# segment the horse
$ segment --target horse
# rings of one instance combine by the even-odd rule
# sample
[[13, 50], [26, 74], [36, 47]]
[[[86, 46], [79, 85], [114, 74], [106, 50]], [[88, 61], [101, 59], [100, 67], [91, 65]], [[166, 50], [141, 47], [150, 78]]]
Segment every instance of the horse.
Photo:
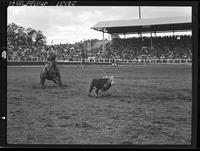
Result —
[[44, 84], [46, 79], [49, 80], [50, 80], [57, 84], [57, 85], [62, 87], [63, 89], [63, 85], [61, 79], [60, 73], [57, 67], [55, 62], [49, 61], [47, 61], [47, 62], [40, 74], [40, 83], [43, 89], [45, 87]]

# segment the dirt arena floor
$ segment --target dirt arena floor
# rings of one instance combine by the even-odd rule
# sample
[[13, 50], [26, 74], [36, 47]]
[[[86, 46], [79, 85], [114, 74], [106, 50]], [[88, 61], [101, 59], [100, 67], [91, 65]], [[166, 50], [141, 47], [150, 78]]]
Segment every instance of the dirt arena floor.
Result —
[[104, 65], [98, 66], [102, 69], [109, 75], [114, 75], [115, 79], [115, 84], [107, 92], [101, 92], [98, 98], [93, 90], [92, 97], [88, 97], [88, 89], [92, 78], [104, 76], [96, 65], [88, 65], [84, 67], [80, 65], [74, 65], [58, 66], [60, 70], [65, 89], [63, 89], [50, 81], [46, 81], [46, 88], [42, 89], [39, 85], [39, 74], [42, 68], [40, 67], [7, 67], [7, 143], [10, 144], [177, 144], [182, 145], [191, 143], [191, 129], [192, 99], [192, 72], [191, 65], [165, 64], [138, 65], [118, 66]]

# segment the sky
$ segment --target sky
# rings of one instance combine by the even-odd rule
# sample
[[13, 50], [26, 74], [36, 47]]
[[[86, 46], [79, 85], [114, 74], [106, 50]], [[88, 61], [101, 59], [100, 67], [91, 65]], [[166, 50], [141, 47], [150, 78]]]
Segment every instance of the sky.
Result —
[[[43, 35], [47, 37], [47, 44], [52, 44], [69, 43], [73, 43], [88, 39], [102, 39], [103, 36], [101, 32], [91, 29], [91, 27], [100, 21], [114, 20], [139, 19], [139, 6], [9, 6], [7, 10], [7, 24], [14, 23], [25, 28], [31, 27], [33, 29], [42, 31]], [[174, 17], [183, 16], [192, 16], [192, 8], [183, 6], [178, 7], [173, 6], [169, 7], [163, 7], [157, 6], [153, 7], [147, 6], [141, 6], [141, 17], [144, 18]], [[105, 33], [105, 38], [110, 39], [110, 35]]]

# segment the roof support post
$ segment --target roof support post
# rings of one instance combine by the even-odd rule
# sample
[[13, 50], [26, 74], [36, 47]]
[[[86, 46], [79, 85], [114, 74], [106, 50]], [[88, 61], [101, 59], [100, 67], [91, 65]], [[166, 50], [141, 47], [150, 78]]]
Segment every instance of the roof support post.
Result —
[[[83, 48], [82, 52], [81, 61], [83, 61], [85, 57], [85, 49], [86, 51], [85, 39], [83, 41]], [[70, 49], [70, 51], [71, 51], [71, 50]]]
[[139, 19], [141, 19], [141, 10], [139, 5]]
[[103, 28], [103, 48], [102, 48], [104, 52], [105, 46], [104, 34], [105, 28]]
[[139, 47], [141, 50], [142, 44], [142, 32], [138, 32], [139, 42]]
[[151, 33], [151, 49], [153, 49], [153, 42], [152, 35], [152, 31]]

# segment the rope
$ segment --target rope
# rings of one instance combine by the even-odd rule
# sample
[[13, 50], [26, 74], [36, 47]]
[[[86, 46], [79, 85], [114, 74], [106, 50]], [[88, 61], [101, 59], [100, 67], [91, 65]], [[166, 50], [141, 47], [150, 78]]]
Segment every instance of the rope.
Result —
[[[103, 69], [102, 69], [98, 66], [92, 62], [91, 61], [92, 65], [94, 65], [106, 76], [108, 75], [105, 73]], [[82, 69], [84, 68], [83, 65], [82, 61], [80, 64]]]
[[92, 64], [94, 65], [101, 71], [104, 73], [105, 76], [107, 74], [102, 70], [104, 69], [102, 69], [98, 66], [96, 64]]
[[96, 66], [100, 71], [102, 71], [105, 76], [107, 76], [107, 75], [104, 71], [103, 69], [102, 69], [97, 65], [92, 62], [92, 64]]
[[[104, 71], [103, 69], [102, 69], [97, 65], [92, 62], [91, 61], [92, 65], [95, 65], [106, 77], [107, 75]], [[116, 65], [117, 69], [120, 71], [122, 70], [120, 70], [118, 65]], [[82, 70], [83, 68], [83, 63], [81, 61], [80, 65], [81, 63]]]

